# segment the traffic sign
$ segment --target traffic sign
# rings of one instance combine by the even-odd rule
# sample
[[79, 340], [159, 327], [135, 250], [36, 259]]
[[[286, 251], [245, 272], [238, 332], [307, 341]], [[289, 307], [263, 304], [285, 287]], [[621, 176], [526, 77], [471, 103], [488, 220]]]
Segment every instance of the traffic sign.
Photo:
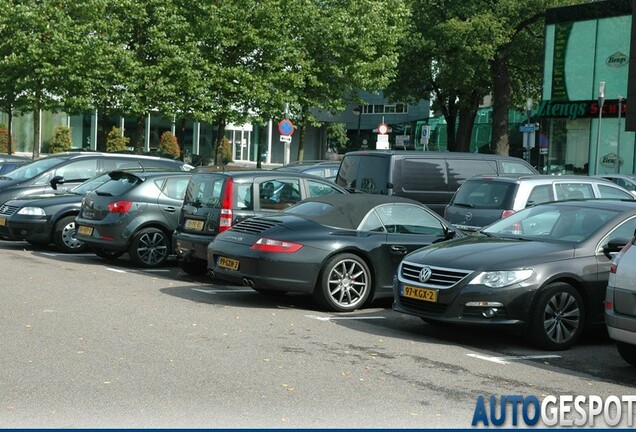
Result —
[[389, 127], [386, 123], [380, 123], [378, 126], [378, 133], [381, 135], [385, 135], [388, 133]]
[[280, 141], [282, 142], [291, 143], [292, 141], [292, 137], [288, 135], [281, 135], [280, 137]]
[[287, 119], [283, 119], [278, 123], [278, 127], [279, 133], [283, 136], [291, 136], [293, 133], [295, 128], [291, 120]]
[[534, 124], [526, 124], [524, 125], [520, 125], [519, 130], [521, 132], [525, 133], [534, 132], [538, 129], [536, 125]]

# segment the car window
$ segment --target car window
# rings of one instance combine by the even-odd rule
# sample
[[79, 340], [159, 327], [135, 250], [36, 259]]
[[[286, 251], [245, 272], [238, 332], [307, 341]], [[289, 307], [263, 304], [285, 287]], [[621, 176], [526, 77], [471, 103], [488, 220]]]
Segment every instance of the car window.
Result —
[[619, 225], [609, 233], [606, 239], [610, 240], [616, 238], [622, 238], [629, 239], [633, 237], [635, 233], [636, 227], [636, 218], [633, 217], [625, 221]]
[[226, 176], [201, 174], [202, 175], [194, 175], [189, 181], [184, 199], [184, 203], [197, 207], [220, 208], [222, 200], [222, 196], [223, 186], [226, 180]]
[[601, 198], [629, 199], [635, 198], [629, 193], [614, 187], [600, 184], [598, 186]]
[[552, 192], [552, 185], [551, 184], [547, 185], [538, 185], [533, 188], [528, 197], [527, 206], [553, 201]]
[[318, 197], [326, 195], [341, 193], [341, 191], [335, 187], [324, 183], [312, 180], [307, 180], [308, 192], [308, 198]]
[[528, 174], [532, 174], [535, 172], [531, 168], [524, 164], [518, 162], [510, 161], [501, 161], [501, 173], [517, 173]]
[[108, 174], [102, 174], [102, 175], [84, 182], [72, 189], [72, 192], [81, 195], [83, 195], [90, 191], [95, 189], [99, 186], [103, 184], [111, 178]]
[[363, 191], [368, 193], [383, 194], [387, 194], [388, 172], [388, 158], [372, 156], [367, 157], [355, 156], [346, 156], [342, 161], [337, 180], [337, 184], [346, 188], [354, 190]]
[[21, 181], [31, 179], [57, 165], [64, 163], [67, 159], [52, 157], [54, 158], [46, 158], [31, 162], [10, 172], [7, 176], [12, 179]]
[[480, 175], [497, 174], [497, 162], [495, 161], [479, 160], [447, 159], [448, 169], [448, 182], [451, 190], [455, 190], [468, 178]]
[[140, 164], [136, 159], [130, 158], [128, 159], [109, 158], [103, 158], [102, 163], [103, 169], [106, 171], [121, 170], [126, 169], [141, 168]]
[[259, 204], [261, 209], [279, 210], [284, 209], [292, 205], [301, 200], [300, 187], [300, 181], [297, 179], [285, 179], [283, 180], [269, 180], [264, 182], [259, 185]]
[[94, 191], [97, 195], [110, 196], [118, 196], [123, 194], [134, 188], [137, 185], [143, 181], [136, 176], [126, 173], [118, 172], [110, 174], [111, 179], [102, 185], [97, 187]]
[[629, 191], [636, 191], [636, 184], [628, 180], [621, 178], [617, 178], [613, 179], [610, 179], [622, 187], [628, 190]]
[[375, 210], [371, 210], [363, 219], [359, 226], [357, 230], [361, 231], [382, 232], [386, 232], [383, 224]]
[[402, 164], [402, 190], [406, 192], [429, 191], [433, 191], [448, 192], [449, 188], [448, 184], [449, 180], [447, 177], [446, 163], [444, 159], [406, 158]]
[[556, 183], [555, 186], [556, 196], [558, 200], [567, 200], [578, 199], [595, 198], [592, 186], [590, 183]]
[[236, 207], [240, 209], [253, 210], [253, 195], [252, 191], [253, 187], [253, 183], [242, 183], [238, 184], [236, 188], [237, 192], [237, 200]]
[[481, 181], [470, 181], [464, 183], [458, 190], [452, 201], [455, 205], [464, 205], [480, 209], [502, 209], [511, 207], [510, 202], [516, 188], [516, 184], [505, 182]]
[[62, 176], [67, 182], [90, 179], [97, 174], [97, 159], [87, 159], [72, 162], [60, 167], [55, 170], [54, 176]]
[[161, 180], [157, 180], [156, 184], [162, 191], [166, 195], [171, 198], [179, 200], [183, 200], [189, 179], [188, 177], [181, 176], [179, 177], [173, 177], [167, 178], [162, 189], [161, 186]]
[[441, 236], [445, 233], [440, 221], [430, 213], [424, 209], [418, 206], [410, 204], [386, 204], [378, 206], [374, 209], [387, 232], [391, 233], [414, 234]]

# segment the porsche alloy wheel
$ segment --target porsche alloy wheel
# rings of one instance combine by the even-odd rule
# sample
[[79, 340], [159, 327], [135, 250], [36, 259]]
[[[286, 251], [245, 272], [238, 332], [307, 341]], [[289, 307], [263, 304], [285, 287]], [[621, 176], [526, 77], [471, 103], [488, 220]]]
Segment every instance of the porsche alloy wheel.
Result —
[[325, 264], [319, 281], [319, 285], [316, 289], [315, 294], [317, 300], [328, 309], [333, 311], [346, 312], [355, 310], [362, 306], [369, 297], [371, 289], [371, 273], [366, 263], [359, 257], [353, 254], [341, 254], [333, 257]]

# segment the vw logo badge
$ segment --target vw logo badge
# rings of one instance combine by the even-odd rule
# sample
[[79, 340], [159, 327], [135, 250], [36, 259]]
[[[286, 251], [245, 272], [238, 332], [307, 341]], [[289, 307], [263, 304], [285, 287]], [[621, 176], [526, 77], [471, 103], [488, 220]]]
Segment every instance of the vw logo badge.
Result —
[[426, 266], [427, 267], [423, 267], [419, 274], [419, 281], [423, 283], [429, 280], [432, 274], [432, 271], [430, 267]]

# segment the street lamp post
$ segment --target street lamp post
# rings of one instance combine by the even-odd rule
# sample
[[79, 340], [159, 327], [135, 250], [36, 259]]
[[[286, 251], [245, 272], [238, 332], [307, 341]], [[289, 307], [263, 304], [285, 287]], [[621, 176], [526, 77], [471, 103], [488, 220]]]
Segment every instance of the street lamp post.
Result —
[[528, 130], [524, 135], [525, 140], [524, 151], [524, 158], [526, 161], [530, 161], [531, 155], [531, 149], [534, 145], [535, 135], [534, 131], [531, 132], [529, 129], [531, 125], [532, 127], [531, 121], [533, 102], [532, 98], [528, 98], [526, 102], [527, 120], [526, 126], [528, 127]]
[[600, 81], [599, 85], [598, 100], [599, 117], [598, 122], [597, 135], [597, 139], [596, 154], [595, 161], [594, 174], [598, 174], [599, 166], [599, 161], [601, 138], [602, 110], [605, 98], [605, 81]]
[[360, 150], [360, 141], [361, 121], [362, 107], [360, 106], [356, 106], [358, 107], [353, 108], [353, 113], [358, 117], [357, 126], [356, 147], [356, 149]]
[[616, 174], [620, 173], [620, 154], [621, 132], [621, 125], [622, 105], [624, 98], [619, 95], [618, 98], [618, 129], [616, 159], [615, 164]]

